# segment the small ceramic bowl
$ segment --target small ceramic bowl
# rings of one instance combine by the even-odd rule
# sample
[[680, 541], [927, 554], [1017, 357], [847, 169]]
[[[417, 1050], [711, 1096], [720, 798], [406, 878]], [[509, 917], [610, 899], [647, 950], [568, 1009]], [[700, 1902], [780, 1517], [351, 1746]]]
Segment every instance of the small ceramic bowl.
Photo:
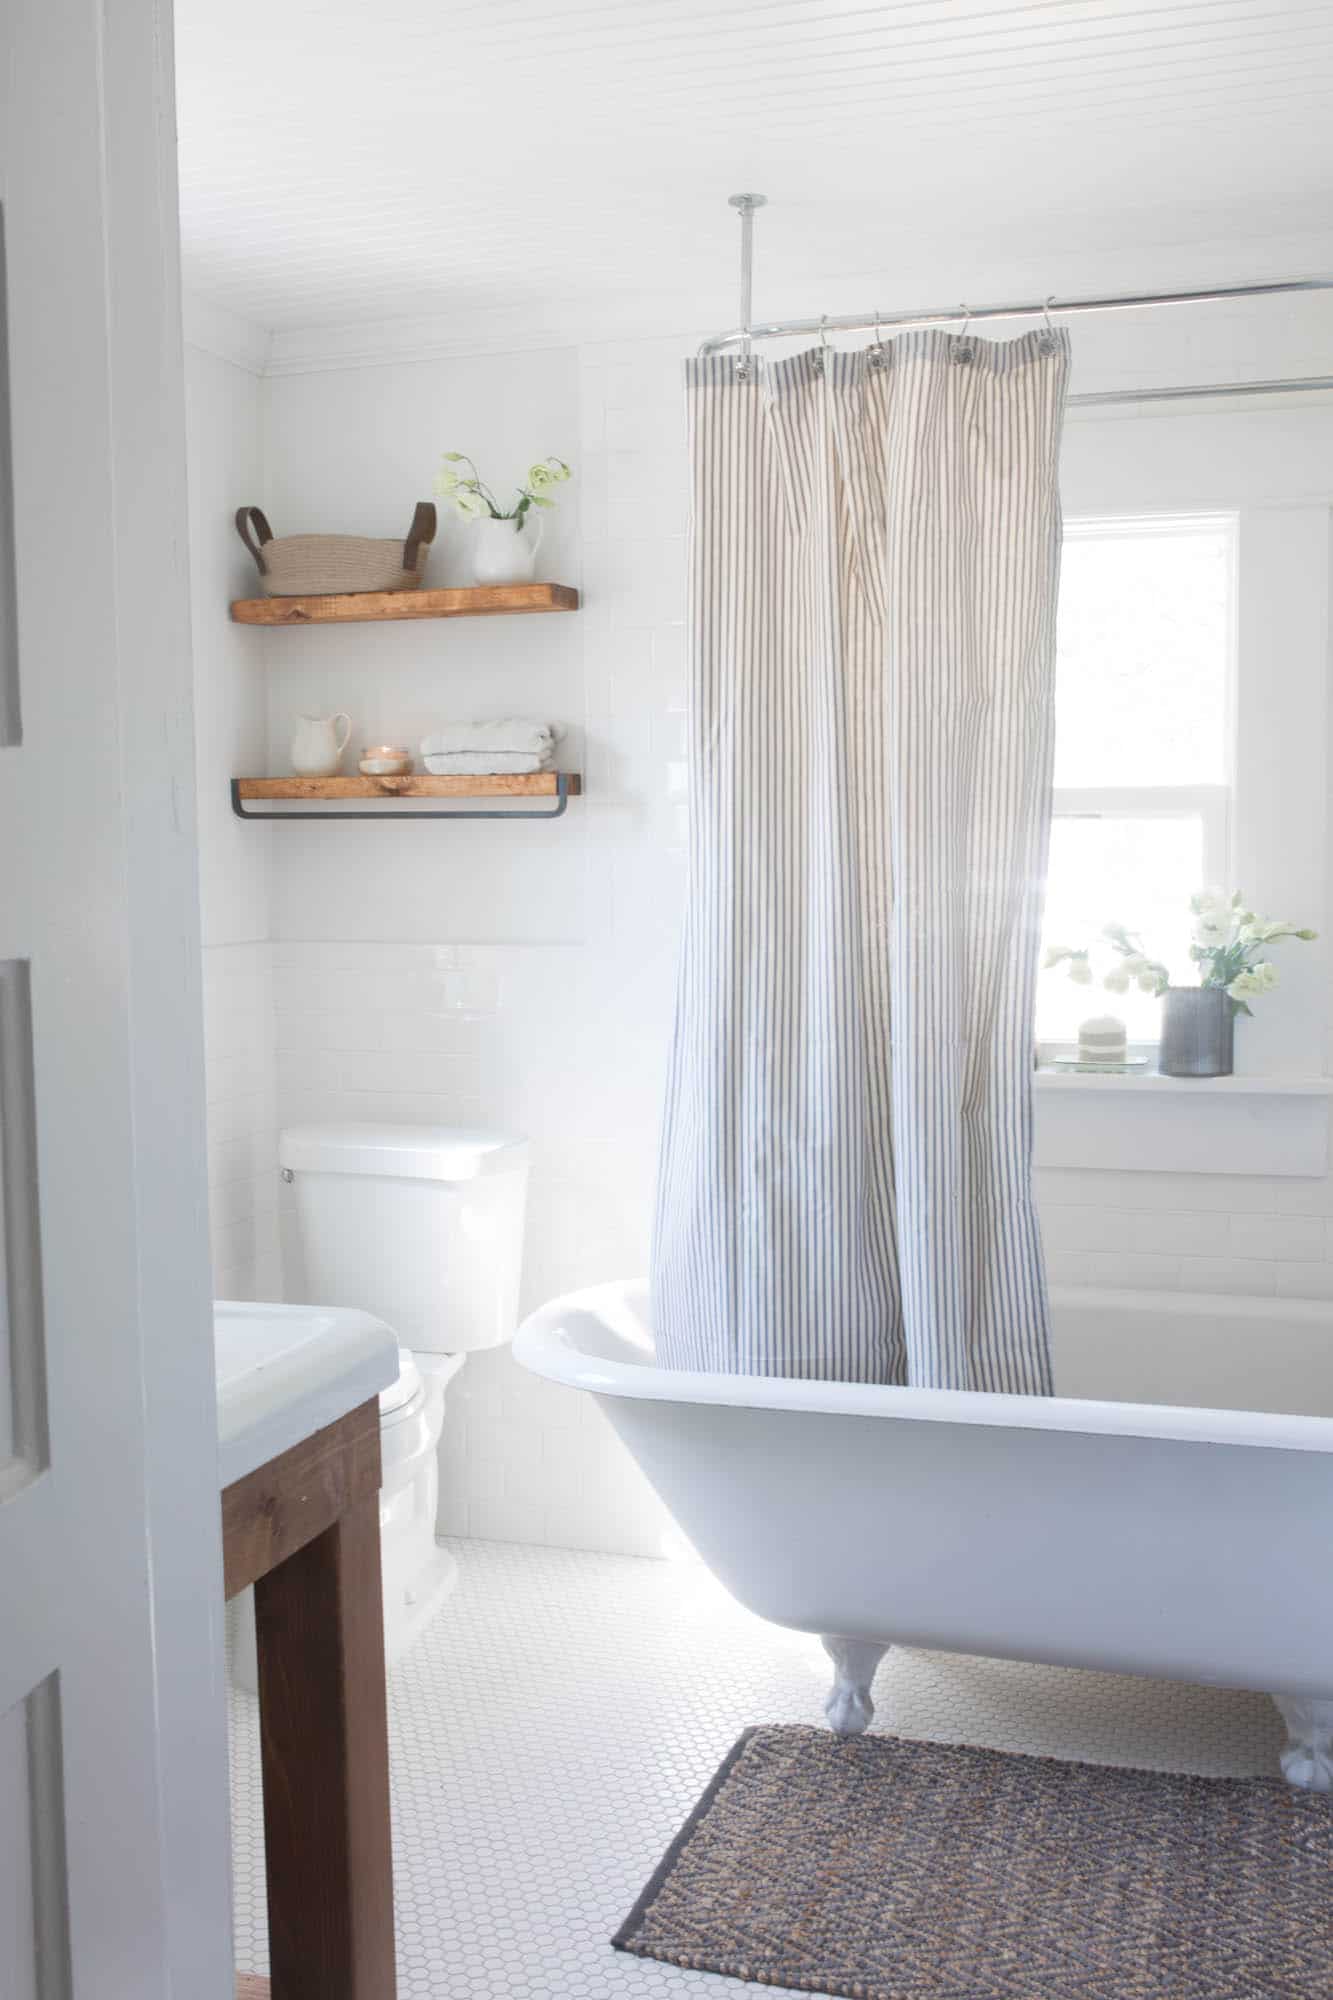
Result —
[[410, 773], [413, 760], [410, 752], [402, 747], [388, 745], [366, 746], [361, 752], [358, 769], [365, 775], [404, 775]]

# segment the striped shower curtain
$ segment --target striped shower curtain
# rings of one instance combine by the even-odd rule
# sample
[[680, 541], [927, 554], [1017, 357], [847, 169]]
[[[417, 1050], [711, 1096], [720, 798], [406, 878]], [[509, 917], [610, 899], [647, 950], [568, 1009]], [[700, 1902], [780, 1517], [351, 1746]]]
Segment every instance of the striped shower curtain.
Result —
[[812, 352], [739, 374], [728, 355], [688, 364], [693, 486], [690, 882], [660, 1167], [652, 1278], [658, 1355], [668, 1367], [1047, 1394], [1051, 1377], [1042, 1247], [1030, 1189], [1032, 1016], [1050, 807], [1059, 518], [1057, 458], [1068, 363], [1067, 335], [1047, 330], [999, 344], [933, 330], [909, 332], [864, 353]]

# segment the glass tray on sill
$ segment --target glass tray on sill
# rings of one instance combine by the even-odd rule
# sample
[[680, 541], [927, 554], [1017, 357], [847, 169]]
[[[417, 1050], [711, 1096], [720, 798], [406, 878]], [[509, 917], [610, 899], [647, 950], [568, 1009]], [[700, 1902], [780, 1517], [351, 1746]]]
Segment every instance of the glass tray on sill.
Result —
[[1131, 1056], [1122, 1061], [1106, 1061], [1086, 1060], [1075, 1057], [1052, 1057], [1041, 1067], [1071, 1073], [1102, 1074], [1107, 1075], [1140, 1073], [1151, 1068], [1151, 1060], [1146, 1056]]

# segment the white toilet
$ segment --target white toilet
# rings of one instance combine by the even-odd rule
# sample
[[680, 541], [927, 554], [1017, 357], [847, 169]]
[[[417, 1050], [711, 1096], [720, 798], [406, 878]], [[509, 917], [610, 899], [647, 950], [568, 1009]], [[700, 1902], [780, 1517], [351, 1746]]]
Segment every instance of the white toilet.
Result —
[[[379, 1398], [383, 1475], [380, 1504], [386, 1651], [392, 1663], [443, 1601], [455, 1579], [456, 1565], [435, 1539], [438, 1489], [437, 1448], [443, 1421], [445, 1388], [471, 1351], [507, 1343], [516, 1327], [527, 1172], [527, 1143], [510, 1135], [451, 1127], [359, 1124], [299, 1125], [280, 1134], [279, 1157], [284, 1179], [293, 1182], [305, 1269], [300, 1296], [310, 1303], [361, 1307], [385, 1321], [400, 1337], [400, 1376]], [[234, 1627], [233, 1674], [242, 1686], [256, 1686], [249, 1594]]]

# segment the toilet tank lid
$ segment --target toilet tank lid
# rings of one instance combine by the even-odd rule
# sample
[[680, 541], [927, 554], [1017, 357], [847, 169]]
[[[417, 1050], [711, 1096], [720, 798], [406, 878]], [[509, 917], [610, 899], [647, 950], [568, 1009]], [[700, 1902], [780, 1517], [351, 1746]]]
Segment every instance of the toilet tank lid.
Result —
[[464, 1182], [484, 1175], [525, 1169], [528, 1159], [527, 1141], [518, 1135], [490, 1130], [432, 1125], [349, 1123], [296, 1126], [280, 1133], [279, 1164], [291, 1170]]

